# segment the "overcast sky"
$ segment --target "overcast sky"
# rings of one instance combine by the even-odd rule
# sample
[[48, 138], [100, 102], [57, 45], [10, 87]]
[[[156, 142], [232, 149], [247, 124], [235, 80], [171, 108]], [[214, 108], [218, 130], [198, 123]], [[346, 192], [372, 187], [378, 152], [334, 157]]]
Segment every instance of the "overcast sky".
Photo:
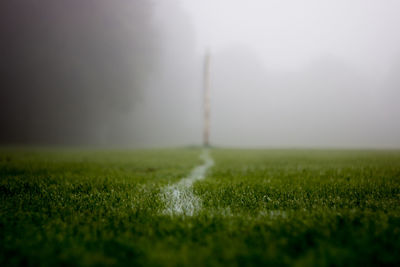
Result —
[[319, 0], [293, 1], [235, 0], [181, 1], [194, 26], [198, 53], [202, 53], [205, 47], [209, 47], [213, 54], [213, 99], [212, 136], [215, 142], [228, 145], [270, 146], [399, 147], [400, 143], [400, 94], [399, 73], [400, 57], [400, 1], [356, 0], [323, 1]]
[[196, 30], [197, 48], [201, 50], [205, 45], [217, 50], [233, 44], [243, 44], [252, 49], [267, 67], [283, 69], [292, 69], [301, 68], [318, 58], [328, 55], [343, 60], [355, 67], [372, 72], [376, 75], [384, 75], [389, 71], [395, 56], [400, 57], [399, 45], [400, 41], [400, 2], [395, 0], [334, 0], [305, 0], [301, 1], [291, 0], [280, 1], [276, 0], [189, 0], [180, 2], [190, 15]]

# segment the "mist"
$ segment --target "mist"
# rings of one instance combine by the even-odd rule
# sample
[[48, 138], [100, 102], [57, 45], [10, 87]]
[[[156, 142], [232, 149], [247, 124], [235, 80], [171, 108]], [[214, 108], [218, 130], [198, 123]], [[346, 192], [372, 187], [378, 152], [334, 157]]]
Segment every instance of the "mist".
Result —
[[207, 48], [211, 54], [210, 69], [211, 112], [210, 145], [234, 147], [278, 147], [400, 148], [400, 18], [397, 13], [400, 7], [399, 1], [358, 0], [344, 1], [238, 1], [118, 0], [114, 1], [92, 0], [43, 0], [37, 1], [5, 0], [0, 3], [0, 71], [2, 75], [0, 97], [0, 144], [116, 146], [121, 147], [160, 147], [198, 145], [202, 143], [203, 113], [203, 60]]

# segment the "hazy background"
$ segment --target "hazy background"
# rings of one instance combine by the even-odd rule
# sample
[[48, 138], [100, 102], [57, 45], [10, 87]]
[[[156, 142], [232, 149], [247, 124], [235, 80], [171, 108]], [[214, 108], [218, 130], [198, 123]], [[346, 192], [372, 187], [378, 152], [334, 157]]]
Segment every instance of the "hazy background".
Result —
[[257, 0], [39, 0], [2, 0], [0, 4], [0, 144], [64, 145], [86, 145], [140, 147], [172, 146], [201, 144], [202, 130], [202, 67], [205, 48], [211, 50], [211, 143], [215, 145], [242, 147], [331, 147], [400, 148], [400, 15], [400, 2], [395, 0], [275, 1]]

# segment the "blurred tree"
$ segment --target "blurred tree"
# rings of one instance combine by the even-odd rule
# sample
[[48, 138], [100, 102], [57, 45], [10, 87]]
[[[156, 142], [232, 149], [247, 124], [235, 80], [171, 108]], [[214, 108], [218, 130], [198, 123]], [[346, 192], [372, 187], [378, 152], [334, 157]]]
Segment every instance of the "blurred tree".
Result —
[[[2, 0], [0, 4], [0, 72], [1, 76], [0, 89], [0, 143], [71, 144], [99, 144], [107, 142], [108, 131], [119, 131], [118, 117], [132, 108], [146, 86], [149, 75], [157, 59], [157, 31], [152, 24], [152, 7], [150, 1], [142, 0], [129, 1], [125, 0], [40, 0], [36, 1], [16, 0]], [[114, 129], [109, 129], [109, 122], [113, 122]]]

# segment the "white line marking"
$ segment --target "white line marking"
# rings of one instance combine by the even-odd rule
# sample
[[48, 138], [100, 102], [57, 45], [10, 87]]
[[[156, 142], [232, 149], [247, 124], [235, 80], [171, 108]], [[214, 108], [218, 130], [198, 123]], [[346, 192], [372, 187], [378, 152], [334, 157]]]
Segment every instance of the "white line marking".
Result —
[[202, 204], [201, 199], [194, 194], [192, 188], [193, 183], [197, 181], [205, 178], [205, 175], [208, 169], [214, 165], [214, 161], [210, 155], [208, 149], [203, 149], [200, 157], [204, 162], [203, 164], [198, 166], [194, 168], [188, 177], [181, 179], [178, 183], [171, 185], [167, 186], [163, 191], [162, 198], [166, 205], [166, 206], [163, 212], [164, 214], [173, 215], [183, 215], [192, 216], [201, 209]]

